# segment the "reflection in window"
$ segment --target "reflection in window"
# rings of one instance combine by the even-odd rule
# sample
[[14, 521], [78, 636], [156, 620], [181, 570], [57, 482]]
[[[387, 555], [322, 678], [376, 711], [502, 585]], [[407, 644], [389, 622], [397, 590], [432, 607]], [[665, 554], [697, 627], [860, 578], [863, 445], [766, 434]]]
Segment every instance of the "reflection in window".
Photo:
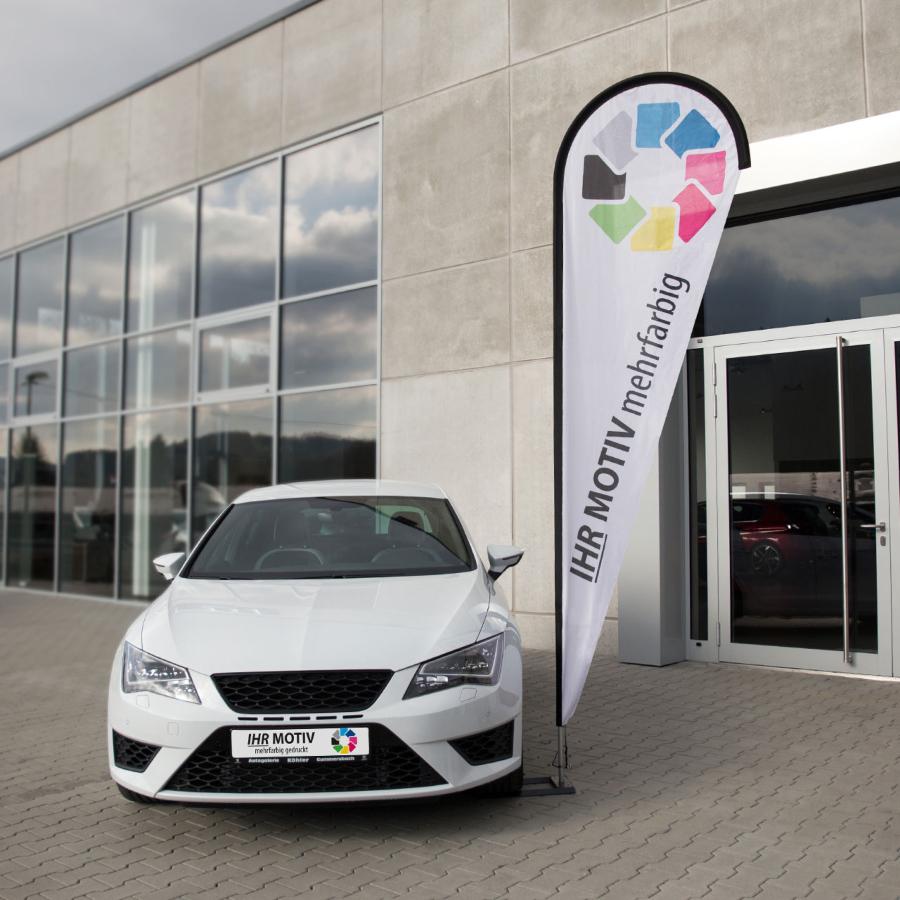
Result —
[[189, 398], [191, 333], [187, 327], [136, 338], [128, 339], [126, 343], [125, 408], [141, 408], [174, 404], [186, 402]]
[[0, 429], [0, 570], [2, 570], [3, 560], [6, 545], [4, 529], [4, 512], [6, 508], [6, 487], [8, 456], [8, 433], [7, 429]]
[[9, 358], [12, 352], [11, 341], [12, 312], [13, 308], [15, 263], [15, 257], [8, 257], [0, 261], [0, 360]]
[[11, 455], [9, 513], [7, 537], [7, 583], [12, 586], [52, 589], [54, 585], [54, 555], [56, 512], [57, 447], [57, 425], [45, 425], [12, 430], [11, 435]]
[[279, 482], [345, 478], [375, 478], [376, 405], [377, 389], [373, 386], [316, 392], [307, 392], [281, 397], [280, 404], [279, 462]]
[[708, 605], [707, 550], [706, 445], [704, 390], [704, 362], [702, 349], [694, 349], [687, 352], [687, 367], [689, 458], [690, 586], [690, 635], [692, 640], [703, 641], [708, 640]]
[[8, 393], [9, 389], [9, 364], [0, 365], [0, 422], [4, 423], [7, 422], [9, 415]]
[[68, 422], [63, 427], [63, 449], [60, 536], [60, 590], [106, 596], [113, 595], [117, 432], [117, 417]]
[[120, 217], [71, 234], [70, 242], [69, 275], [69, 294], [67, 316], [67, 343], [71, 345], [118, 334], [122, 332], [122, 318], [124, 274], [124, 220]]
[[286, 158], [285, 168], [284, 253], [282, 296], [290, 297], [375, 279], [377, 275], [378, 215], [378, 129], [373, 127], [337, 138], [298, 152]]
[[199, 314], [203, 315], [231, 310], [257, 303], [275, 299], [276, 235], [278, 216], [279, 178], [278, 162], [274, 161], [233, 175], [203, 187], [201, 194], [200, 265], [199, 280]]
[[117, 410], [119, 401], [119, 369], [121, 344], [117, 341], [66, 353], [63, 405], [64, 415], [73, 416], [97, 414]]
[[15, 371], [14, 415], [19, 416], [45, 415], [56, 413], [57, 377], [57, 361], [50, 361], [19, 367]]
[[188, 192], [135, 211], [131, 214], [130, 229], [127, 325], [129, 331], [144, 330], [187, 319], [191, 314], [191, 286], [194, 252], [195, 192]]
[[202, 331], [200, 339], [200, 391], [205, 392], [259, 385], [269, 385], [271, 320], [267, 317], [227, 325]]
[[23, 252], [19, 256], [18, 293], [15, 332], [15, 353], [19, 356], [57, 348], [61, 343], [64, 279], [65, 239], [61, 238]]
[[856, 319], [900, 313], [900, 197], [886, 199], [738, 225], [724, 231], [695, 329], [695, 336], [712, 335], [777, 327]]
[[193, 539], [197, 539], [226, 504], [248, 489], [272, 484], [273, 409], [271, 400], [254, 400], [201, 406], [195, 410], [193, 506]]
[[377, 294], [374, 286], [342, 294], [331, 295], [287, 305], [282, 309], [281, 362], [281, 384], [283, 388], [304, 387], [372, 380], [376, 377], [377, 332]]
[[166, 581], [153, 569], [152, 560], [161, 554], [187, 550], [187, 465], [188, 409], [181, 409], [125, 416], [123, 427], [122, 466], [121, 546], [120, 562], [121, 596], [131, 598], [153, 598], [165, 587]]

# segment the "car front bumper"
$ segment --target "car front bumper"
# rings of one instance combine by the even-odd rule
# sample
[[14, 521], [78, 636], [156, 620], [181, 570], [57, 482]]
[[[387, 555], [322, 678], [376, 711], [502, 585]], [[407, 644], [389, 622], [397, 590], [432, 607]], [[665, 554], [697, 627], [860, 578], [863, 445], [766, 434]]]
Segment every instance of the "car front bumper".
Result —
[[[340, 710], [304, 716], [302, 722], [289, 715], [247, 715], [230, 710], [208, 675], [190, 672], [202, 702], [194, 704], [146, 692], [125, 694], [122, 690], [122, 648], [117, 653], [110, 677], [107, 733], [110, 773], [117, 783], [133, 792], [156, 799], [197, 803], [285, 803], [393, 799], [437, 796], [475, 788], [515, 771], [521, 764], [522, 732], [521, 709], [522, 662], [519, 642], [508, 632], [500, 681], [496, 686], [458, 687], [407, 700], [402, 699], [417, 667], [396, 671], [375, 703], [363, 711], [343, 715]], [[424, 786], [381, 788], [368, 777], [366, 790], [347, 789], [347, 778], [336, 777], [334, 791], [321, 785], [331, 777], [318, 778], [319, 786], [313, 791], [285, 791], [284, 786], [252, 792], [244, 786], [238, 791], [226, 791], [227, 776], [211, 790], [195, 789], [171, 789], [170, 782], [185, 784], [183, 773], [203, 755], [221, 761], [220, 769], [234, 772], [232, 760], [209, 754], [209, 747], [226, 747], [228, 732], [235, 728], [277, 729], [286, 727], [335, 729], [342, 726], [370, 729], [370, 734], [391, 742], [394, 753], [412, 751], [437, 777], [426, 777]], [[449, 742], [494, 729], [512, 722], [511, 756], [473, 765]], [[143, 772], [116, 765], [112, 733], [159, 748]], [[357, 765], [355, 760], [336, 763], [308, 763], [312, 766], [326, 766], [337, 774], [345, 775], [344, 765]], [[380, 766], [379, 750], [374, 744], [369, 759], [372, 767]]]

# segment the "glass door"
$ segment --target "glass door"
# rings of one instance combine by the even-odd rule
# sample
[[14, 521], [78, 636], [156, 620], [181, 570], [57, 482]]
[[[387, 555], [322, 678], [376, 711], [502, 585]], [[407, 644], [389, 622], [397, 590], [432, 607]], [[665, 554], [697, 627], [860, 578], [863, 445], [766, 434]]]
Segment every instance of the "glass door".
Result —
[[830, 335], [719, 347], [715, 352], [716, 412], [716, 518], [718, 541], [720, 660], [870, 674], [891, 674], [890, 505], [884, 338], [880, 331]]

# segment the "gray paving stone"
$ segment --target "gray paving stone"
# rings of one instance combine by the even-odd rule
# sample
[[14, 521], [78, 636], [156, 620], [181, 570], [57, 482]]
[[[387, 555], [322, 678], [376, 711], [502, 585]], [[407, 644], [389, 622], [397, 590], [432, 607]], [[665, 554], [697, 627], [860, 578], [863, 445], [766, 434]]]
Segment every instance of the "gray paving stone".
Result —
[[[575, 797], [492, 801], [463, 797], [412, 805], [293, 809], [277, 807], [230, 808], [134, 807], [119, 797], [106, 772], [104, 706], [108, 661], [135, 607], [3, 591], [0, 597], [0, 697], [17, 699], [0, 705], [0, 899], [89, 897], [98, 900], [205, 900], [306, 898], [515, 898], [707, 900], [808, 898], [894, 900], [900, 897], [900, 695], [898, 685], [737, 667], [684, 664], [661, 669], [627, 666], [599, 656], [569, 735]], [[539, 651], [526, 653], [528, 769], [547, 772], [552, 741], [552, 656]]]

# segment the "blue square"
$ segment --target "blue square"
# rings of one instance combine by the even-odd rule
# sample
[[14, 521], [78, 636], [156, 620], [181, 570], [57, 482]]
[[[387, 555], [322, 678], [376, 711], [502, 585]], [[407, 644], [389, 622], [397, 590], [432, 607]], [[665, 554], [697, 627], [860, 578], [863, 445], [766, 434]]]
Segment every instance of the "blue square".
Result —
[[637, 108], [637, 121], [635, 146], [639, 148], [659, 148], [661, 136], [678, 120], [680, 109], [678, 102], [667, 102], [665, 103], [649, 103], [639, 104]]
[[719, 133], [703, 115], [695, 109], [689, 112], [674, 131], [670, 134], [665, 142], [680, 158], [686, 152], [692, 150], [714, 148], [717, 144], [720, 137]]

